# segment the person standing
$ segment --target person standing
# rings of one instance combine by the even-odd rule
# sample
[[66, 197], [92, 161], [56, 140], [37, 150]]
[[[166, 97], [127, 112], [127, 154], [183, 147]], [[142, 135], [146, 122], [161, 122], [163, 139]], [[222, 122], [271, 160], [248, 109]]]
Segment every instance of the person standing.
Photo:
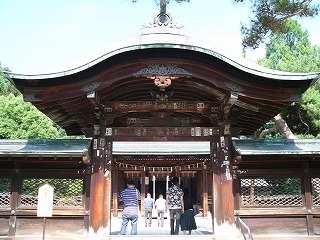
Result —
[[154, 204], [154, 200], [155, 199], [151, 198], [151, 194], [149, 193], [147, 193], [147, 198], [144, 199], [145, 215], [145, 226], [146, 228], [148, 224], [150, 228], [151, 227], [152, 219], [152, 211]]
[[131, 221], [131, 235], [137, 235], [137, 224], [139, 211], [139, 207], [138, 200], [140, 200], [141, 196], [139, 190], [135, 188], [135, 182], [131, 179], [127, 181], [127, 188], [122, 191], [119, 196], [122, 200], [123, 202], [122, 223], [120, 233], [121, 235], [125, 235], [126, 233], [128, 222]]
[[[173, 235], [178, 235], [179, 233], [179, 228], [181, 216], [184, 212], [184, 208], [183, 195], [184, 195], [183, 190], [178, 187], [179, 179], [178, 177], [173, 177], [171, 181], [172, 185], [173, 186], [169, 187], [166, 193], [166, 213], [169, 208], [170, 218], [170, 224], [171, 230], [170, 234]], [[174, 222], [176, 219], [176, 223], [174, 227]]]
[[195, 215], [193, 207], [194, 206], [194, 202], [190, 194], [189, 193], [188, 189], [184, 189], [184, 212], [181, 217], [181, 229], [185, 235], [187, 230], [188, 231], [188, 235], [191, 235], [191, 231], [194, 230], [198, 229], [197, 228], [194, 215]]
[[155, 201], [155, 205], [157, 212], [158, 227], [159, 227], [161, 223], [161, 227], [163, 227], [164, 221], [164, 215], [166, 203], [166, 200], [164, 199], [162, 194], [159, 194], [158, 199]]

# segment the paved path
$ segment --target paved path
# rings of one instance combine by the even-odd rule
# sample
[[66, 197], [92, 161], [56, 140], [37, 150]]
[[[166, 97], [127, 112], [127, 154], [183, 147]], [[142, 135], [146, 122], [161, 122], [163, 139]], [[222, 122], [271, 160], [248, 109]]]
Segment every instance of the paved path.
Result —
[[[138, 235], [170, 235], [170, 220], [165, 218], [164, 222], [164, 226], [162, 227], [158, 227], [157, 224], [157, 219], [153, 219], [151, 227], [145, 227], [145, 221], [144, 217], [139, 217], [138, 222]], [[197, 230], [193, 230], [190, 235], [212, 235], [212, 221], [211, 217], [206, 218], [200, 217], [196, 217]], [[120, 231], [122, 219], [119, 217], [117, 218], [112, 218], [111, 221], [111, 235], [118, 235]], [[131, 228], [130, 221], [127, 228], [127, 233], [129, 236]], [[179, 231], [179, 235], [184, 235], [183, 232]]]
[[[103, 237], [98, 237], [78, 236], [74, 235], [64, 236], [46, 236], [44, 240], [130, 240], [168, 240], [168, 238], [171, 240], [177, 239], [180, 240], [190, 240], [194, 239], [209, 240], [235, 240], [240, 238], [221, 237], [213, 236], [212, 225], [212, 221], [211, 216], [205, 218], [198, 216], [196, 218], [197, 229], [192, 231], [191, 235], [185, 235], [180, 230], [179, 235], [170, 235], [170, 220], [167, 218], [165, 219], [163, 227], [157, 227], [157, 219], [153, 219], [151, 227], [145, 227], [145, 221], [144, 217], [139, 217], [138, 222], [138, 235], [130, 235], [131, 226], [130, 221], [127, 230], [127, 235], [119, 235], [122, 221], [122, 217], [115, 217], [111, 218], [111, 235]], [[13, 240], [43, 240], [42, 236], [19, 236], [12, 238], [8, 237], [0, 238], [0, 239]]]

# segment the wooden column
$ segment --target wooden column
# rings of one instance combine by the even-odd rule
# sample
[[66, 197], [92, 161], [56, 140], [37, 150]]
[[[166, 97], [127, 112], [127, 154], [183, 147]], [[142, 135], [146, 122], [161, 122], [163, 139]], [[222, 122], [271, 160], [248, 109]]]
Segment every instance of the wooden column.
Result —
[[113, 199], [112, 201], [113, 205], [113, 217], [117, 217], [118, 215], [118, 190], [119, 186], [118, 184], [119, 178], [118, 174], [119, 175], [118, 167], [115, 163], [112, 168], [112, 174], [113, 178], [112, 182], [113, 196], [112, 195]]
[[12, 184], [11, 189], [12, 192], [10, 200], [11, 210], [11, 215], [9, 221], [9, 229], [8, 236], [15, 236], [17, 223], [16, 210], [19, 205], [20, 200], [21, 196], [22, 182], [22, 180], [20, 172], [20, 166], [17, 165], [15, 168], [15, 171], [11, 180], [12, 180]]
[[175, 167], [174, 176], [179, 178], [179, 183], [178, 183], [180, 186], [180, 167]]
[[104, 154], [105, 162], [105, 166], [104, 175], [105, 179], [104, 190], [104, 202], [103, 200], [104, 211], [103, 226], [106, 230], [109, 236], [111, 233], [111, 200], [112, 194], [111, 196], [112, 186], [112, 142], [106, 142], [105, 147], [105, 156]]
[[[85, 211], [84, 222], [84, 231], [86, 235], [89, 233], [90, 225], [90, 218], [89, 214], [90, 210], [90, 188], [91, 176], [87, 174], [86, 175], [84, 181], [84, 206], [83, 206]], [[86, 170], [86, 173], [90, 173], [90, 166], [88, 166]]]
[[197, 171], [196, 176], [196, 181], [197, 189], [196, 198], [197, 202], [201, 202], [202, 205], [203, 203], [203, 186], [204, 182], [203, 184], [202, 173], [203, 175], [202, 169], [201, 171]]
[[105, 202], [106, 198], [105, 194], [106, 190], [106, 183], [104, 174], [105, 166], [105, 140], [102, 132], [100, 131], [102, 130], [100, 125], [95, 125], [95, 127], [92, 150], [93, 154], [92, 161], [90, 195], [90, 224], [89, 235], [94, 237], [98, 236], [102, 236], [109, 235], [105, 224]]
[[305, 198], [305, 206], [308, 212], [307, 219], [307, 231], [309, 236], [314, 236], [314, 229], [313, 216], [309, 213], [312, 213], [312, 203], [311, 184], [311, 179], [309, 173], [309, 169], [308, 163], [305, 163], [304, 166], [304, 172], [305, 170], [306, 174], [305, 173], [302, 180], [303, 185], [302, 188]]
[[146, 176], [145, 173], [145, 169], [144, 165], [141, 169], [141, 213], [144, 214], [144, 207], [143, 203], [146, 195], [146, 191], [145, 176]]
[[205, 165], [203, 166], [202, 179], [202, 188], [203, 192], [202, 196], [203, 198], [202, 202], [203, 208], [203, 217], [207, 217], [208, 215], [208, 183], [207, 166]]
[[[231, 172], [231, 150], [232, 146], [231, 137], [229, 134], [229, 131], [225, 131], [225, 126], [222, 126], [220, 137], [218, 141], [212, 143], [211, 149], [214, 161], [213, 162], [213, 187], [212, 191], [213, 195], [213, 231], [215, 235], [222, 236], [235, 236], [238, 234], [235, 223], [234, 212], [233, 182]], [[228, 125], [226, 128], [228, 129]]]

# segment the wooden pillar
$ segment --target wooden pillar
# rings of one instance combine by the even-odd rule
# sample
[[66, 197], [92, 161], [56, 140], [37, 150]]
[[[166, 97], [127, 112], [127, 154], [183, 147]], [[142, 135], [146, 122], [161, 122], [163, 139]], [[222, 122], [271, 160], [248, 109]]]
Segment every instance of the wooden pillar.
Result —
[[112, 168], [112, 179], [113, 177], [112, 185], [113, 193], [112, 197], [113, 197], [112, 201], [113, 205], [113, 217], [117, 217], [118, 215], [118, 191], [119, 187], [118, 183], [119, 179], [119, 175], [118, 166], [114, 164]]
[[203, 172], [198, 170], [196, 176], [197, 192], [196, 198], [197, 202], [201, 200], [201, 204], [203, 204], [203, 185], [204, 185], [202, 177]]
[[100, 236], [104, 236], [109, 234], [105, 225], [105, 207], [106, 194], [105, 196], [106, 188], [106, 183], [104, 174], [105, 166], [105, 141], [102, 130], [100, 125], [95, 125], [94, 137], [92, 141], [93, 141], [93, 150], [91, 175], [90, 198], [90, 224], [89, 235], [93, 237]]
[[180, 186], [180, 167], [176, 167], [175, 166], [174, 177], [178, 177], [179, 179], [179, 183], [178, 183]]
[[104, 175], [105, 179], [104, 190], [104, 200], [102, 204], [103, 204], [104, 208], [103, 226], [106, 230], [109, 236], [111, 233], [111, 205], [112, 177], [112, 142], [106, 142], [105, 145], [104, 150], [105, 156], [104, 154], [105, 162], [105, 166]]
[[[231, 172], [231, 149], [232, 147], [231, 136], [229, 135], [228, 126], [222, 126], [220, 137], [216, 143], [213, 142], [211, 149], [214, 161], [213, 164], [213, 184], [212, 188], [213, 198], [213, 231], [215, 235], [220, 236], [228, 236], [233, 237], [238, 235], [238, 233], [235, 222], [234, 213], [234, 205], [233, 186], [233, 182]], [[227, 130], [226, 132], [225, 127]]]
[[20, 200], [21, 196], [22, 182], [22, 180], [20, 172], [20, 166], [18, 165], [15, 167], [15, 171], [11, 180], [12, 180], [11, 189], [12, 192], [10, 200], [11, 210], [11, 215], [9, 221], [9, 229], [8, 236], [15, 236], [17, 223], [16, 212], [16, 210], [19, 205]]
[[203, 166], [202, 177], [202, 188], [203, 192], [202, 196], [203, 200], [202, 199], [203, 211], [203, 217], [207, 217], [208, 215], [208, 183], [207, 166], [205, 165]]
[[143, 204], [146, 194], [146, 184], [145, 179], [146, 175], [145, 174], [145, 169], [144, 165], [141, 169], [141, 213], [143, 214], [145, 209], [144, 208], [144, 204]]
[[304, 166], [304, 172], [307, 174], [304, 174], [302, 181], [303, 186], [302, 187], [303, 192], [305, 197], [305, 206], [308, 212], [307, 219], [307, 231], [309, 236], [314, 236], [314, 229], [313, 216], [309, 213], [312, 213], [312, 204], [311, 183], [311, 179], [309, 173], [309, 169], [308, 163], [305, 163]]
[[[89, 233], [90, 225], [90, 219], [89, 215], [90, 209], [90, 188], [91, 176], [87, 174], [86, 175], [84, 181], [84, 198], [83, 196], [84, 201], [84, 205], [83, 206], [85, 211], [84, 222], [84, 231], [86, 235]], [[90, 173], [90, 166], [88, 166], [86, 170], [86, 173]]]

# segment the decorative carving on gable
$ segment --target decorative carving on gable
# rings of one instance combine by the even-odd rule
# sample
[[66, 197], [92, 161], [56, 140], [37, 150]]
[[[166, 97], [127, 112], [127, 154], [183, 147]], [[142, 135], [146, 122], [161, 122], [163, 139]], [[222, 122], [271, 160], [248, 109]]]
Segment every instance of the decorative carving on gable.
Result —
[[41, 101], [41, 99], [40, 99], [35, 96], [36, 94], [36, 90], [26, 90], [23, 94], [24, 101], [29, 102], [37, 101]]
[[284, 101], [295, 102], [300, 102], [301, 100], [301, 92], [298, 90], [293, 90], [288, 93], [290, 94], [289, 98], [288, 98]]
[[163, 76], [185, 77], [189, 77], [193, 75], [193, 74], [190, 73], [182, 68], [178, 67], [174, 64], [153, 64], [151, 65], [146, 66], [148, 67], [143, 68], [139, 71], [138, 72], [133, 74], [133, 76], [139, 76], [154, 77], [158, 75]]
[[168, 101], [171, 96], [172, 96], [173, 92], [173, 91], [168, 92], [168, 94], [165, 93], [165, 88], [166, 88], [171, 85], [173, 79], [176, 79], [180, 77], [188, 77], [192, 76], [192, 74], [182, 68], [178, 67], [176, 66], [178, 65], [170, 64], [153, 64], [143, 68], [132, 75], [135, 76], [143, 76], [149, 78], [153, 80], [155, 85], [160, 88], [160, 92], [158, 93], [152, 90], [150, 91], [151, 95], [155, 97], [157, 101]]
[[234, 83], [230, 82], [225, 82], [225, 85], [231, 90], [235, 92], [243, 92], [244, 90], [245, 89], [240, 86]]
[[98, 88], [101, 84], [101, 82], [94, 82], [89, 84], [88, 84], [82, 87], [80, 91], [85, 92], [91, 92]]

